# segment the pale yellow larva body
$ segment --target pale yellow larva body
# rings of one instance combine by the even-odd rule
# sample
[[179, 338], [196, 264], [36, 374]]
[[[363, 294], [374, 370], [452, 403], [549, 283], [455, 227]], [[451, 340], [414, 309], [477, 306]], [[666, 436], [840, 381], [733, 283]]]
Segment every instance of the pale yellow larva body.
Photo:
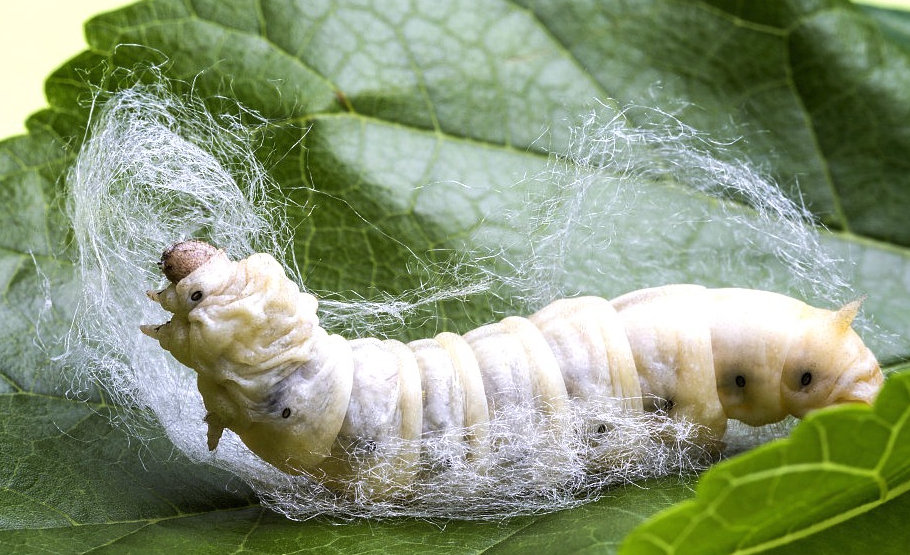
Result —
[[[448, 333], [406, 344], [395, 340], [357, 339], [348, 341], [319, 327], [316, 298], [298, 289], [272, 257], [261, 253], [235, 263], [218, 251], [165, 290], [149, 295], [175, 316], [167, 324], [142, 328], [182, 363], [194, 369], [208, 414], [210, 450], [215, 448], [224, 429], [232, 429], [254, 453], [285, 472], [309, 474], [329, 485], [342, 485], [367, 461], [383, 471], [380, 483], [406, 485], [420, 463], [420, 439], [455, 434], [471, 454], [494, 448], [485, 440], [486, 425], [500, 413], [518, 405], [555, 418], [573, 405], [610, 405], [628, 412], [663, 411], [701, 426], [699, 442], [716, 449], [730, 417], [758, 426], [839, 402], [872, 402], [884, 379], [875, 358], [850, 326], [859, 303], [831, 312], [776, 293], [742, 289], [710, 289], [695, 285], [673, 285], [636, 291], [610, 301], [595, 296], [558, 300], [527, 318], [511, 317], [460, 335]], [[378, 457], [388, 464], [374, 465]]]

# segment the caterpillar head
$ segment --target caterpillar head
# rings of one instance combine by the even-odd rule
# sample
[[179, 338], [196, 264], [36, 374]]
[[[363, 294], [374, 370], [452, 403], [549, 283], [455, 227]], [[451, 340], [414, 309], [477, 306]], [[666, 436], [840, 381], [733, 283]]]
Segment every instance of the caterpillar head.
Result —
[[[231, 429], [259, 456], [287, 472], [314, 466], [327, 456], [342, 424], [352, 385], [352, 360], [347, 342], [339, 337], [333, 342], [318, 325], [316, 299], [288, 279], [281, 265], [271, 255], [259, 253], [235, 263], [222, 251], [201, 242], [192, 241], [178, 244], [164, 252], [160, 266], [172, 283], [162, 291], [147, 294], [173, 315], [166, 324], [141, 326], [142, 331], [155, 339], [179, 361], [197, 372], [199, 390], [207, 410], [208, 448], [215, 450], [225, 428]], [[326, 363], [331, 348], [348, 355]]]
[[232, 381], [248, 389], [247, 395], [254, 396], [255, 390], [268, 388], [283, 370], [307, 361], [308, 340], [317, 324], [315, 297], [300, 291], [298, 286], [288, 278], [280, 264], [268, 254], [256, 254], [239, 262], [231, 261], [224, 252], [199, 241], [186, 241], [165, 251], [160, 265], [172, 283], [162, 291], [148, 293], [149, 297], [174, 315], [166, 324], [141, 326], [142, 331], [155, 339], [181, 363], [218, 382]]
[[796, 341], [785, 361], [781, 377], [781, 395], [784, 407], [791, 414], [801, 418], [809, 411], [829, 405], [853, 402], [872, 403], [883, 383], [884, 378], [876, 358], [850, 326], [862, 302], [858, 300], [836, 311], [813, 309], [813, 313], [808, 317], [801, 340]]

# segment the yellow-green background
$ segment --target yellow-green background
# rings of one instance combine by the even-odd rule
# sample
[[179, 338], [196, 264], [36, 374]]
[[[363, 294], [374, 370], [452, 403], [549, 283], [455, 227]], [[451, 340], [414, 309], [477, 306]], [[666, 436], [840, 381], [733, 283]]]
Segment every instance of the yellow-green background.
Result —
[[4, 52], [0, 60], [0, 113], [0, 139], [25, 132], [24, 122], [28, 115], [46, 106], [43, 88], [44, 81], [49, 74], [70, 58], [86, 48], [83, 31], [83, 23], [93, 15], [133, 3], [126, 0], [4, 0], [0, 5], [0, 52]]
[[[0, 73], [3, 84], [0, 88], [0, 139], [24, 132], [24, 122], [28, 115], [44, 107], [43, 81], [54, 69], [85, 48], [82, 24], [92, 15], [117, 8], [132, 3], [126, 0], [19, 0], [3, 2], [0, 8], [0, 51], [5, 53], [0, 60]], [[910, 8], [910, 0], [864, 0], [868, 3], [886, 6]]]

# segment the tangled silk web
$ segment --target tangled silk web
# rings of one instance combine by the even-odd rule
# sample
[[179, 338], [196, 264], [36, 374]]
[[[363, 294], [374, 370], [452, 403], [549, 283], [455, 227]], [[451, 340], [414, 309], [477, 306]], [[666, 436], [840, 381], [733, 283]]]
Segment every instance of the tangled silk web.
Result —
[[[236, 116], [211, 115], [197, 99], [173, 96], [164, 86], [144, 87], [115, 93], [99, 109], [68, 179], [68, 207], [76, 240], [84, 294], [68, 344], [68, 359], [87, 384], [101, 384], [118, 404], [130, 408], [125, 423], [133, 434], [144, 439], [162, 428], [173, 443], [192, 460], [227, 469], [249, 482], [267, 505], [295, 519], [320, 514], [379, 517], [410, 515], [423, 517], [490, 518], [569, 507], [597, 497], [606, 485], [698, 469], [707, 461], [692, 441], [697, 427], [656, 414], [632, 416], [606, 406], [577, 407], [556, 419], [515, 410], [495, 418], [489, 432], [494, 449], [479, 459], [459, 456], [464, 443], [437, 437], [394, 448], [421, 449], [423, 471], [401, 496], [368, 500], [366, 490], [382, 486], [382, 468], [371, 468], [343, 492], [331, 492], [307, 477], [284, 475], [251, 453], [229, 432], [214, 453], [206, 451], [205, 411], [192, 372], [139, 332], [139, 324], [162, 320], [161, 308], [147, 299], [144, 291], [162, 287], [163, 281], [155, 263], [166, 246], [186, 237], [204, 237], [238, 259], [260, 250], [274, 254], [298, 280], [280, 193], [256, 158], [252, 132]], [[723, 148], [664, 113], [637, 109], [656, 118], [644, 125], [630, 125], [625, 113], [605, 118], [595, 109], [575, 128], [569, 151], [552, 156], [548, 171], [527, 179], [542, 191], [523, 221], [525, 243], [459, 257], [461, 275], [482, 276], [472, 291], [521, 292], [523, 308], [535, 308], [559, 295], [585, 289], [567, 254], [595, 247], [614, 257], [622, 272], [592, 269], [605, 291], [619, 292], [698, 276], [698, 268], [671, 257], [679, 249], [658, 233], [624, 237], [653, 202], [641, 188], [666, 183], [716, 199], [712, 214], [669, 210], [662, 218], [662, 227], [718, 225], [733, 243], [748, 244], [753, 256], [743, 260], [740, 247], [725, 255], [728, 273], [710, 270], [710, 277], [734, 285], [763, 286], [771, 263], [790, 278], [784, 285], [806, 296], [836, 299], [846, 291], [819, 245], [808, 215], [747, 164], [725, 157]], [[415, 303], [391, 298], [385, 306], [372, 303], [335, 303], [327, 317], [404, 311]], [[459, 287], [416, 291], [418, 299], [462, 298], [472, 288]], [[597, 441], [588, 441], [583, 422], [606, 422]], [[609, 460], [607, 471], [588, 471], [591, 460]], [[733, 282], [734, 274], [753, 283]], [[639, 283], [623, 283], [619, 275]]]

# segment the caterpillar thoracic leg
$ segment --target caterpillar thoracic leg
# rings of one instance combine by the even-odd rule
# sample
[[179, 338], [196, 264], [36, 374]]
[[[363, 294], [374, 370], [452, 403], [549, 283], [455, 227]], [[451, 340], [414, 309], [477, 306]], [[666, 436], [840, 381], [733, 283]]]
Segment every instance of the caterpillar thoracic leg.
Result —
[[730, 417], [757, 426], [840, 402], [872, 402], [884, 381], [877, 361], [850, 325], [859, 307], [858, 302], [830, 312], [780, 294], [746, 289], [709, 289], [695, 285], [672, 285], [633, 292], [610, 301], [595, 296], [558, 300], [527, 318], [511, 317], [460, 335], [448, 333], [406, 344], [394, 340], [358, 339], [349, 341], [320, 328], [315, 297], [298, 289], [272, 257], [261, 253], [236, 262], [209, 245], [195, 241], [179, 244], [166, 251], [161, 264], [174, 284], [149, 296], [174, 315], [167, 324], [141, 328], [198, 375], [198, 386], [208, 413], [208, 447], [215, 450], [224, 428], [233, 430], [253, 452], [286, 473], [306, 473], [339, 488], [364, 460], [383, 461], [382, 482], [405, 485], [417, 468], [421, 438], [445, 437], [464, 444], [467, 457], [495, 448], [486, 441], [486, 427], [496, 415], [520, 405], [559, 422], [558, 416], [572, 406], [601, 403], [629, 412], [661, 411], [703, 426], [699, 440], [708, 448], [716, 447]]

